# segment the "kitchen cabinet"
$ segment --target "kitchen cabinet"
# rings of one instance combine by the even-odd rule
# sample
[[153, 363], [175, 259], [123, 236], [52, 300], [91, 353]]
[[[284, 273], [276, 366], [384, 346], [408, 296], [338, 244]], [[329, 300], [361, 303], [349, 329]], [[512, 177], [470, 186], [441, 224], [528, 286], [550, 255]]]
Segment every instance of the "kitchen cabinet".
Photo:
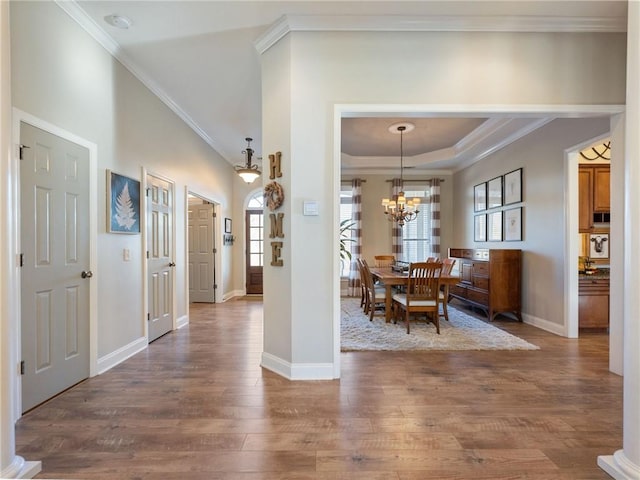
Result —
[[595, 166], [587, 165], [580, 165], [578, 174], [579, 186], [579, 232], [584, 233], [592, 232], [596, 218], [600, 223], [604, 219], [603, 215], [609, 215], [610, 209], [610, 169], [609, 165], [599, 165]]
[[449, 287], [449, 296], [469, 304], [481, 308], [487, 313], [491, 322], [498, 313], [512, 313], [518, 320], [522, 321], [521, 312], [521, 250], [509, 249], [471, 249], [449, 248], [449, 257], [457, 259], [460, 282]]
[[588, 276], [581, 276], [579, 279], [579, 329], [597, 329], [606, 330], [609, 326], [609, 278], [591, 278]]

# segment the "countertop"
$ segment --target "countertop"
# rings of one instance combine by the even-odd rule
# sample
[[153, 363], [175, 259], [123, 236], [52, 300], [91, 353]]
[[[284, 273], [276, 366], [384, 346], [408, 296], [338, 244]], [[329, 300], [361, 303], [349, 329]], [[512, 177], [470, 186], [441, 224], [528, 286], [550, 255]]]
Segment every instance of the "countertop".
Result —
[[592, 274], [588, 275], [582, 272], [579, 272], [579, 280], [585, 279], [589, 279], [593, 280], [598, 279], [609, 279], [609, 268], [599, 268]]

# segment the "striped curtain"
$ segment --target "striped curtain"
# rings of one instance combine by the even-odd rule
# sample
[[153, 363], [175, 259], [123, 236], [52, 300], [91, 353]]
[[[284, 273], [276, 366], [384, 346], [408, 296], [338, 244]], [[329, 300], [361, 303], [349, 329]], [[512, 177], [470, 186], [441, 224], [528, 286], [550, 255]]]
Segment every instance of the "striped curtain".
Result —
[[351, 236], [352, 242], [350, 242], [351, 258], [348, 283], [348, 296], [357, 296], [361, 294], [361, 280], [359, 276], [359, 270], [357, 266], [357, 259], [361, 257], [362, 243], [362, 224], [361, 220], [362, 204], [361, 179], [357, 178], [352, 180], [352, 199]]
[[430, 197], [431, 217], [431, 239], [430, 243], [431, 247], [431, 256], [440, 258], [440, 184], [440, 180], [436, 178], [431, 180], [431, 193]]
[[[396, 222], [392, 222], [392, 252], [397, 260], [402, 259], [403, 248], [402, 235], [402, 231], [401, 227]], [[403, 187], [401, 179], [397, 178], [392, 180], [392, 198], [397, 201], [397, 198]]]

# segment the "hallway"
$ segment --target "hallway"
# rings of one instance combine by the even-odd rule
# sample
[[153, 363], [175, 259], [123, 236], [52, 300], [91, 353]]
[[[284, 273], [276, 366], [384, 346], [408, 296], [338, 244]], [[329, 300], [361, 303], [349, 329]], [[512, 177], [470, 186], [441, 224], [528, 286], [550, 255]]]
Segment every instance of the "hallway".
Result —
[[540, 351], [390, 352], [342, 353], [342, 379], [334, 381], [291, 382], [259, 367], [262, 348], [262, 304], [259, 300], [240, 298], [221, 304], [191, 304], [190, 324], [153, 342], [149, 348], [106, 373], [86, 381], [26, 414], [17, 424], [17, 454], [42, 462], [42, 473], [35, 478], [240, 480], [303, 479], [405, 479], [526, 479], [565, 480], [611, 478], [596, 466], [596, 457], [622, 447], [622, 378], [608, 372], [608, 336], [594, 334], [581, 336], [580, 340], [566, 340], [524, 324], [498, 320], [495, 324], [541, 347]]

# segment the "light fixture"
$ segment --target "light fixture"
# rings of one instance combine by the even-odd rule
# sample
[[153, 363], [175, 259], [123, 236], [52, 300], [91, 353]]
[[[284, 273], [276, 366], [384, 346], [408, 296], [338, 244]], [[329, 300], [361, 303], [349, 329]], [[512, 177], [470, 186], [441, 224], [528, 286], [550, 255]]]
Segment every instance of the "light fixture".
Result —
[[[417, 216], [419, 212], [418, 208], [421, 200], [418, 197], [411, 200], [406, 200], [404, 191], [400, 191], [393, 199], [383, 198], [382, 205], [384, 208], [384, 214], [387, 215], [388, 220], [396, 222], [401, 227], [407, 222], [414, 220]], [[401, 189], [404, 189], [403, 184], [403, 135], [405, 131], [413, 129], [413, 124], [402, 124], [393, 125], [388, 129], [394, 133], [400, 133], [400, 183]]]
[[125, 16], [117, 14], [112, 14], [104, 17], [104, 21], [110, 25], [120, 29], [127, 30], [132, 24], [131, 19]]
[[252, 165], [252, 157], [255, 151], [251, 148], [250, 144], [253, 139], [249, 137], [245, 138], [248, 144], [246, 149], [241, 152], [246, 155], [246, 165], [238, 165], [234, 167], [239, 176], [247, 183], [250, 184], [259, 177], [261, 173], [257, 165]]

